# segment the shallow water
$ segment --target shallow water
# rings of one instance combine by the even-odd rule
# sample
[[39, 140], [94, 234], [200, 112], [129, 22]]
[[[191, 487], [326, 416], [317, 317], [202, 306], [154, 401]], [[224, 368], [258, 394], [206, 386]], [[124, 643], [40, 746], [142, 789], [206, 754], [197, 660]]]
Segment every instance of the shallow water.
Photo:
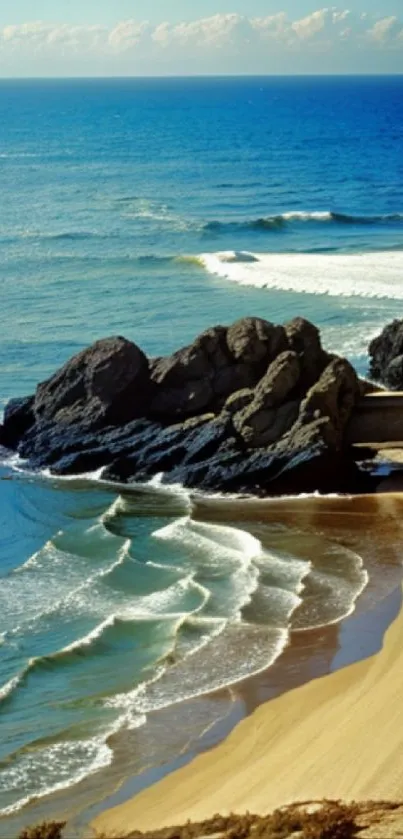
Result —
[[[43, 515], [46, 510], [47, 539], [23, 564], [16, 543], [14, 562], [3, 575], [1, 595], [2, 742], [0, 751], [2, 816], [11, 815], [31, 801], [22, 818], [31, 821], [37, 808], [33, 799], [83, 783], [82, 795], [87, 807], [111, 777], [116, 782], [128, 774], [171, 760], [222, 718], [231, 715], [231, 698], [201, 702], [199, 714], [190, 706], [187, 726], [183, 729], [180, 703], [226, 688], [264, 671], [280, 657], [295, 633], [309, 635], [338, 624], [353, 611], [359, 594], [367, 592], [366, 611], [370, 610], [397, 585], [402, 570], [398, 547], [401, 508], [383, 509], [380, 498], [368, 500], [369, 514], [356, 506], [338, 513], [339, 498], [328, 499], [329, 511], [321, 523], [320, 499], [310, 498], [287, 502], [271, 502], [267, 509], [254, 502], [188, 496], [183, 490], [166, 490], [155, 484], [124, 495], [89, 480], [54, 480], [15, 471], [0, 485], [4, 496], [14, 496], [12, 508], [17, 532], [43, 535]], [[130, 753], [108, 775], [108, 769], [131, 733], [144, 728], [137, 760]], [[176, 734], [155, 736], [155, 712], [167, 714], [180, 722]], [[54, 795], [42, 805], [57, 813], [68, 804]], [[361, 533], [360, 518], [365, 512], [365, 533]], [[0, 828], [9, 829], [7, 817]]]
[[[17, 532], [31, 531], [23, 541], [42, 535], [45, 515], [48, 539], [23, 562], [18, 543], [14, 547], [14, 559], [3, 573], [0, 599], [1, 673], [0, 700], [4, 733], [0, 749], [2, 767], [0, 801], [3, 816], [16, 811], [33, 797], [63, 788], [110, 764], [113, 755], [108, 740], [115, 733], [145, 725], [149, 713], [233, 684], [267, 668], [282, 653], [293, 629], [307, 630], [337, 622], [351, 612], [368, 579], [361, 556], [313, 535], [304, 538], [276, 525], [263, 530], [264, 541], [239, 526], [195, 521], [186, 510], [190, 503], [185, 491], [164, 492], [152, 486], [144, 493], [123, 496], [89, 482], [55, 481], [14, 472], [1, 486], [6, 500], [17, 492], [12, 508]], [[155, 497], [159, 516], [149, 514], [150, 497]], [[186, 514], [177, 517], [178, 503]]]
[[[105, 334], [125, 334], [151, 354], [172, 351], [209, 325], [253, 313], [280, 322], [299, 313], [320, 325], [326, 347], [346, 354], [364, 374], [368, 340], [397, 313], [402, 265], [402, 79], [376, 79], [284, 79], [46, 82], [0, 82], [0, 167], [3, 197], [0, 224], [3, 324], [0, 340], [0, 401], [29, 392], [76, 350]], [[368, 611], [397, 583], [401, 559], [392, 553], [401, 536], [389, 522], [383, 549], [368, 540], [369, 522], [349, 541], [344, 524], [335, 530], [332, 516], [301, 529], [297, 510], [284, 519], [277, 508], [272, 522], [241, 521], [239, 510], [195, 512], [180, 488], [167, 493], [157, 481], [133, 494], [86, 480], [58, 481], [30, 474], [4, 454], [0, 471], [0, 810], [12, 812], [34, 797], [56, 789], [57, 794], [23, 810], [22, 823], [39, 813], [88, 804], [125, 776], [168, 761], [198, 742], [201, 733], [232, 714], [232, 697], [225, 688], [282, 660], [292, 635], [324, 631], [350, 614], [358, 598]], [[111, 769], [113, 755], [119, 755], [120, 772]], [[11, 823], [3, 818], [0, 829], [6, 835]], [[385, 561], [385, 586], [377, 569]], [[214, 698], [196, 699], [220, 687]]]

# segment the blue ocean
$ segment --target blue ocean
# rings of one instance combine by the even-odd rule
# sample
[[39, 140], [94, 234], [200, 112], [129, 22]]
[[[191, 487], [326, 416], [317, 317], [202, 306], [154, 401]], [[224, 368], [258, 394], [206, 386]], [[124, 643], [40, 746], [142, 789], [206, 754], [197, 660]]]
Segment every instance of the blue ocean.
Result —
[[[392, 317], [400, 317], [403, 303], [403, 77], [231, 78], [0, 81], [0, 266], [2, 325], [0, 332], [0, 409], [13, 396], [28, 394], [69, 357], [99, 337], [124, 334], [153, 356], [184, 346], [206, 327], [252, 314], [280, 324], [298, 314], [318, 324], [326, 348], [348, 356], [361, 375], [367, 373], [367, 344]], [[151, 770], [196, 748], [198, 739], [232, 711], [228, 689], [275, 664], [294, 635], [336, 625], [353, 611], [371, 576], [364, 557], [329, 542], [320, 534], [307, 540], [281, 527], [240, 528], [235, 520], [211, 524], [193, 519], [188, 494], [179, 486], [166, 490], [158, 477], [131, 495], [101, 483], [94, 474], [70, 480], [35, 474], [3, 450], [0, 469], [0, 835], [10, 836], [10, 825], [25, 823], [45, 814], [76, 812], [96, 802], [130, 775]]]

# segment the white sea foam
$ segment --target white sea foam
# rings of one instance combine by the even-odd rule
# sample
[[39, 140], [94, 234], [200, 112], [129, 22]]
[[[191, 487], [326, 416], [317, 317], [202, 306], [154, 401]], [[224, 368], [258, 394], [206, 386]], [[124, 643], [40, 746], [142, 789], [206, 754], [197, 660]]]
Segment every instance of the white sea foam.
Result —
[[385, 298], [403, 300], [403, 285], [401, 281], [403, 270], [403, 251], [387, 251], [381, 252], [354, 254], [319, 254], [293, 253], [251, 254], [255, 260], [237, 259], [235, 252], [207, 253], [201, 255], [200, 260], [208, 272], [239, 284], [265, 288], [304, 293], [352, 297]]
[[26, 473], [28, 470], [28, 460], [23, 458], [17, 453], [11, 451], [7, 449], [3, 449], [4, 455], [0, 461], [15, 471], [21, 473]]
[[4, 700], [13, 693], [20, 683], [22, 678], [22, 674], [18, 674], [2, 686], [0, 688], [0, 701]]
[[313, 563], [308, 579], [309, 583], [309, 596], [306, 601], [302, 600], [302, 606], [294, 616], [292, 622], [293, 629], [306, 630], [337, 624], [355, 611], [357, 601], [369, 582], [369, 576], [361, 556], [351, 550], [338, 545], [329, 546], [327, 552], [329, 559], [325, 566], [319, 561], [316, 568]]
[[280, 217], [287, 221], [308, 221], [312, 220], [317, 221], [331, 221], [333, 218], [333, 214], [329, 211], [290, 211], [282, 213]]
[[[12, 623], [12, 628], [7, 627], [7, 635], [19, 634], [23, 627], [25, 632], [33, 629], [38, 622], [58, 612], [73, 607], [77, 610], [80, 606], [80, 597], [83, 593], [92, 591], [95, 583], [110, 574], [126, 560], [131, 543], [129, 539], [123, 540], [118, 537], [113, 537], [120, 547], [114, 559], [87, 575], [80, 556], [58, 549], [51, 539], [42, 549], [34, 554], [8, 577], [4, 579], [0, 594], [0, 615], [7, 617], [7, 621]], [[85, 601], [81, 606], [88, 609], [91, 603]], [[33, 586], [31, 576], [36, 573], [35, 586]], [[59, 532], [55, 538], [64, 536], [63, 532]], [[98, 524], [102, 533], [104, 526]]]
[[154, 537], [187, 549], [184, 563], [196, 574], [208, 575], [211, 581], [217, 576], [227, 575], [227, 585], [222, 587], [219, 599], [214, 600], [215, 616], [239, 619], [242, 607], [249, 601], [258, 584], [259, 572], [252, 560], [261, 554], [262, 550], [260, 542], [248, 532], [238, 529], [226, 526], [193, 521], [190, 517], [184, 517], [153, 533]]
[[103, 635], [104, 631], [115, 624], [117, 616], [113, 614], [98, 625], [85, 636], [74, 641], [62, 649], [59, 654], [77, 651], [89, 646]]
[[176, 664], [164, 670], [157, 679], [141, 686], [135, 691], [115, 697], [112, 701], [115, 707], [132, 708], [140, 715], [174, 705], [187, 699], [195, 698], [211, 691], [226, 688], [264, 670], [274, 662], [284, 649], [288, 641], [289, 634], [287, 629], [251, 625], [246, 623], [227, 623], [221, 631], [215, 635], [213, 643], [202, 643], [192, 655], [188, 655]]
[[[236, 682], [269, 666], [283, 650], [288, 638], [288, 617], [299, 602], [299, 595], [287, 590], [272, 592], [273, 608], [271, 617], [278, 616], [269, 626], [256, 626], [241, 620], [241, 612], [251, 601], [259, 585], [259, 562], [265, 554], [259, 540], [249, 533], [232, 527], [195, 521], [186, 516], [153, 533], [154, 537], [176, 546], [183, 551], [183, 564], [180, 571], [190, 570], [193, 584], [197, 583], [199, 577], [206, 583], [202, 587], [208, 596], [199, 608], [179, 619], [172, 649], [174, 665], [162, 666], [154, 678], [130, 691], [107, 700], [107, 707], [115, 707], [140, 714], [149, 712]], [[299, 587], [302, 571], [309, 564], [300, 562], [298, 576], [293, 570], [295, 586]], [[220, 593], [213, 594], [215, 580], [219, 581]], [[191, 630], [190, 637], [180, 629]], [[280, 611], [284, 625], [280, 626]], [[291, 589], [291, 575], [287, 581]]]
[[177, 520], [153, 533], [154, 538], [184, 544], [195, 545], [197, 538], [215, 544], [219, 548], [232, 552], [247, 560], [260, 555], [262, 551], [262, 547], [260, 541], [247, 531], [228, 526], [196, 521], [187, 516]]
[[[28, 794], [22, 798], [18, 798], [14, 803], [0, 810], [0, 816], [8, 816], [17, 812], [35, 798], [46, 796], [75, 785], [90, 775], [110, 765], [113, 753], [105, 740], [115, 732], [111, 731], [102, 736], [82, 741], [57, 743], [45, 748], [24, 754], [9, 768], [2, 772], [2, 791], [11, 794], [18, 794], [18, 790], [25, 789], [30, 790]], [[57, 783], [53, 783], [55, 776], [60, 779]]]
[[99, 468], [99, 469], [87, 472], [69, 475], [54, 475], [49, 468], [46, 468], [41, 471], [41, 475], [46, 478], [52, 480], [52, 482], [68, 483], [93, 482], [98, 482], [101, 478], [102, 473], [105, 467], [103, 466]]

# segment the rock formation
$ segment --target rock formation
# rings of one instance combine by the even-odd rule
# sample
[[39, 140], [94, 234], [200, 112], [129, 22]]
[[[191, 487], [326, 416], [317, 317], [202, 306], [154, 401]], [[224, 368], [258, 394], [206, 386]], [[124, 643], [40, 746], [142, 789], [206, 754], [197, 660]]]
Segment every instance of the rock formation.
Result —
[[385, 385], [392, 390], [403, 390], [403, 320], [395, 320], [384, 328], [381, 334], [371, 341], [369, 346], [370, 362], [370, 373], [373, 378]]
[[241, 319], [229, 327], [217, 326], [202, 333], [192, 344], [167, 357], [148, 359], [135, 344], [120, 337], [102, 339], [72, 358], [48, 380], [38, 385], [35, 395], [11, 401], [5, 409], [4, 424], [0, 429], [0, 444], [17, 451], [35, 468], [50, 467], [55, 474], [77, 474], [104, 467], [103, 477], [121, 482], [144, 481], [161, 472], [165, 481], [208, 490], [272, 493], [310, 491], [344, 491], [361, 478], [344, 445], [344, 434], [351, 412], [365, 389], [348, 361], [324, 352], [317, 327], [299, 317], [282, 327], [253, 317]]

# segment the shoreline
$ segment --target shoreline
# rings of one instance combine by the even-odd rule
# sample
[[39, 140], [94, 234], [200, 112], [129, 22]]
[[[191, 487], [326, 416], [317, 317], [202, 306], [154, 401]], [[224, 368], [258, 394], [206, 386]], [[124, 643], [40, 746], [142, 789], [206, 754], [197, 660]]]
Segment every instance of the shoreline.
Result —
[[[381, 648], [385, 632], [401, 612], [403, 602], [401, 585], [398, 585], [368, 613], [355, 613], [337, 625], [330, 626], [322, 630], [295, 633], [290, 645], [273, 665], [263, 672], [251, 677], [229, 689], [234, 695], [233, 706], [229, 713], [200, 738], [197, 746], [160, 767], [155, 767], [139, 775], [127, 778], [119, 788], [74, 821], [78, 826], [85, 827], [105, 818], [114, 808], [122, 806], [144, 791], [148, 790], [183, 767], [190, 766], [200, 755], [213, 752], [222, 745], [239, 724], [252, 716], [259, 707], [302, 686], [376, 654]], [[301, 657], [307, 671], [303, 677], [300, 669]], [[361, 635], [356, 639], [357, 628]], [[303, 636], [311, 636], [309, 640]]]
[[378, 601], [370, 612], [358, 610], [339, 623], [320, 629], [292, 633], [290, 644], [275, 663], [265, 670], [233, 686], [190, 700], [185, 700], [173, 707], [151, 713], [148, 725], [162, 734], [171, 726], [181, 726], [191, 718], [200, 716], [204, 709], [210, 708], [216, 719], [188, 741], [184, 750], [178, 750], [162, 763], [151, 766], [138, 773], [129, 772], [118, 773], [119, 764], [127, 762], [128, 751], [142, 749], [145, 728], [133, 733], [134, 738], [115, 734], [112, 743], [115, 756], [103, 779], [94, 774], [78, 785], [41, 800], [11, 817], [0, 820], [0, 836], [16, 835], [25, 826], [54, 818], [68, 821], [68, 836], [79, 839], [93, 835], [90, 825], [94, 819], [108, 814], [113, 807], [123, 804], [183, 767], [191, 767], [195, 759], [220, 747], [243, 720], [247, 719], [263, 704], [313, 679], [317, 679], [334, 670], [373, 654], [381, 647], [385, 631], [401, 609], [402, 601], [401, 584], [390, 581], [388, 593]]
[[[170, 774], [129, 801], [105, 812], [90, 823], [97, 833], [123, 836], [131, 830], [149, 830], [211, 818], [218, 812], [222, 814], [253, 812], [264, 815], [281, 806], [302, 800], [341, 799], [348, 801], [373, 799], [398, 800], [403, 797], [403, 780], [399, 775], [398, 769], [403, 740], [399, 725], [403, 688], [399, 689], [403, 652], [403, 614], [401, 610], [399, 616], [387, 630], [384, 648], [378, 654], [303, 685], [259, 706], [251, 715], [243, 719], [220, 745], [195, 758], [191, 764]], [[370, 701], [364, 702], [368, 692], [372, 692]]]
[[[354, 714], [357, 692], [366, 711], [365, 697], [359, 687], [368, 682], [378, 698], [379, 721], [385, 714], [382, 698], [384, 688], [386, 701], [388, 685], [379, 684], [378, 671], [397, 670], [393, 660], [399, 661], [399, 641], [393, 643], [389, 654], [390, 635], [403, 639], [403, 612], [397, 608], [387, 621], [386, 643], [378, 654], [374, 649], [366, 654], [364, 648], [368, 629], [373, 631], [374, 613], [366, 613], [359, 608], [340, 627], [362, 623], [356, 653], [351, 650], [352, 634], [345, 636], [335, 659], [335, 672], [317, 676], [272, 698], [268, 696], [270, 689], [261, 677], [253, 677], [248, 683], [255, 681], [255, 702], [251, 702], [245, 716], [224, 741], [186, 763], [184, 768], [167, 767], [160, 780], [140, 792], [130, 787], [130, 780], [117, 793], [121, 801], [137, 792], [136, 796], [116, 806], [116, 794], [103, 802], [101, 814], [90, 822], [95, 831], [122, 835], [133, 829], [154, 829], [193, 820], [202, 821], [217, 813], [256, 811], [264, 814], [277, 806], [297, 800], [315, 798], [394, 796], [394, 788], [388, 793], [388, 781], [381, 787], [382, 793], [377, 793], [378, 785], [364, 787], [359, 793], [360, 785], [353, 786], [347, 757], [347, 767], [343, 765], [343, 751], [350, 752], [356, 729]], [[399, 514], [403, 509], [403, 497], [398, 493], [371, 497], [367, 510], [372, 520], [375, 505], [387, 521], [387, 526], [375, 525], [378, 539], [387, 541], [398, 549], [391, 525], [393, 517], [398, 526]], [[274, 502], [277, 516], [281, 505], [285, 518], [296, 505], [294, 500]], [[339, 531], [340, 519], [332, 499], [332, 523], [335, 534]], [[364, 738], [366, 760], [363, 766], [371, 765], [371, 750]], [[367, 498], [362, 497], [352, 505], [361, 509], [361, 519]], [[328, 520], [329, 502], [324, 498], [319, 505]], [[339, 500], [339, 507], [351, 510], [351, 498]], [[274, 788], [268, 789], [267, 778], [272, 770], [276, 780]], [[318, 508], [314, 517], [308, 509], [310, 525], [318, 526]], [[349, 779], [347, 789], [336, 779], [340, 773]], [[255, 514], [257, 507], [261, 512], [262, 502], [250, 502]], [[318, 747], [321, 767], [315, 772]], [[401, 585], [393, 595], [401, 601]], [[328, 754], [337, 748], [337, 762]], [[377, 603], [382, 615], [386, 600]], [[357, 727], [361, 734], [366, 724], [362, 722]], [[243, 518], [253, 518], [251, 508]], [[361, 520], [357, 528], [363, 537]], [[379, 744], [386, 746], [378, 735]], [[343, 723], [343, 708], [347, 717]]]
[[306, 497], [263, 500], [239, 498], [223, 499], [202, 499], [207, 509], [193, 511], [196, 518], [230, 519], [228, 504], [239, 526], [246, 528], [248, 521], [252, 530], [272, 520], [290, 525], [290, 520], [298, 531], [312, 531], [349, 547], [359, 549], [371, 578], [353, 613], [337, 623], [314, 629], [291, 631], [291, 642], [274, 664], [267, 669], [238, 683], [150, 714], [151, 731], [159, 735], [177, 726], [208, 709], [209, 724], [196, 730], [182, 747], [168, 751], [161, 762], [146, 764], [140, 771], [130, 772], [130, 755], [144, 753], [146, 726], [127, 736], [114, 735], [111, 745], [115, 753], [113, 764], [104, 773], [91, 775], [82, 783], [48, 799], [40, 799], [29, 808], [0, 822], [0, 836], [3, 828], [37, 822], [49, 817], [68, 819], [71, 836], [88, 835], [89, 824], [108, 816], [112, 808], [140, 793], [141, 797], [176, 775], [182, 765], [190, 772], [200, 755], [211, 754], [222, 747], [242, 723], [253, 717], [257, 708], [288, 695], [313, 680], [320, 682], [327, 674], [373, 655], [381, 646], [385, 630], [396, 617], [402, 602], [401, 585], [403, 571], [398, 551], [403, 531], [403, 493], [370, 496]]

